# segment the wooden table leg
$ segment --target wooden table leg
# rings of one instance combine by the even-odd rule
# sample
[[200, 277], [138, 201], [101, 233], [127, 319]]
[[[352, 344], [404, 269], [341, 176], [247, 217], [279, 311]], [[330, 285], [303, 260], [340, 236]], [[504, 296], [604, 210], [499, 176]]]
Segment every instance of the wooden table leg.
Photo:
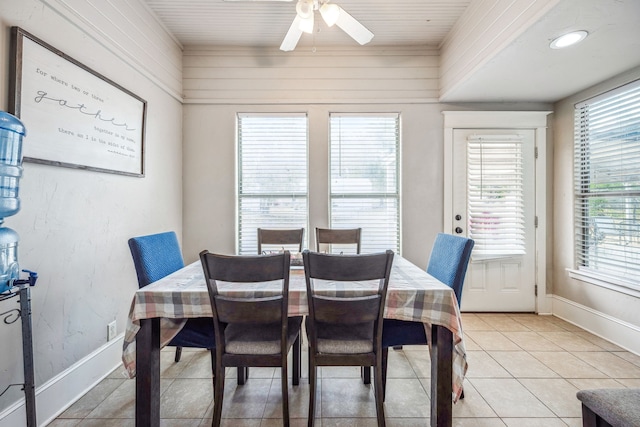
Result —
[[437, 325], [432, 325], [431, 356], [431, 427], [452, 427], [452, 361], [453, 339], [452, 332], [443, 326]]
[[160, 318], [154, 318], [152, 319], [141, 319], [140, 324], [141, 327], [136, 337], [136, 427], [160, 427]]

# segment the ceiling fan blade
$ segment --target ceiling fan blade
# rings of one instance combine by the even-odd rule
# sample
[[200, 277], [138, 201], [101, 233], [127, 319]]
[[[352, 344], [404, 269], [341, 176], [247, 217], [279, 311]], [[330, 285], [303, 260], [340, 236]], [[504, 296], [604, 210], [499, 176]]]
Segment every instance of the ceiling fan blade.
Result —
[[302, 34], [300, 27], [301, 18], [296, 14], [296, 15], [279, 49], [285, 52], [294, 50]]
[[341, 8], [336, 24], [338, 26], [346, 33], [361, 45], [363, 45], [371, 41], [374, 36], [375, 35], [343, 9]]

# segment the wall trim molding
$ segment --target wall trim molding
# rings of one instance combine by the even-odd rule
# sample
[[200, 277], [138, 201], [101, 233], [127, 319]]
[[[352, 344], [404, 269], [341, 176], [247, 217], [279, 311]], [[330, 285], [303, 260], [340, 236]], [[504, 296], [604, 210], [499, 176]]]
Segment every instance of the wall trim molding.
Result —
[[[106, 343], [96, 350], [45, 383], [36, 387], [36, 399], [37, 425], [44, 425], [48, 424], [111, 373], [121, 362], [124, 332], [113, 340]], [[26, 425], [26, 411], [24, 397], [16, 402], [0, 413], [0, 427], [12, 427]]]
[[536, 314], [541, 315], [554, 315], [553, 310], [553, 299], [554, 301], [553, 295], [547, 294], [545, 293], [542, 297], [538, 299], [538, 305], [536, 309]]
[[437, 98], [395, 99], [368, 99], [364, 100], [352, 99], [329, 99], [325, 100], [317, 99], [296, 99], [298, 100], [284, 99], [280, 100], [272, 99], [267, 100], [263, 99], [234, 99], [198, 98], [196, 99], [183, 99], [183, 105], [308, 105], [340, 105], [347, 104], [352, 105], [359, 104], [374, 105], [387, 104], [401, 104], [405, 105], [412, 104], [440, 104]]
[[534, 145], [538, 150], [538, 156], [535, 162], [535, 214], [538, 218], [538, 225], [535, 229], [535, 284], [537, 288], [537, 293], [535, 297], [535, 311], [540, 314], [552, 314], [552, 305], [548, 299], [546, 278], [547, 270], [547, 220], [546, 216], [547, 208], [546, 200], [547, 176], [547, 154], [546, 145], [547, 117], [553, 111], [461, 111], [443, 110], [444, 140], [444, 177], [443, 214], [444, 220], [443, 229], [445, 233], [454, 233], [454, 130], [459, 129], [532, 129], [535, 133]]
[[567, 299], [553, 294], [553, 303], [552, 314], [602, 338], [612, 342], [622, 348], [640, 356], [640, 327]]

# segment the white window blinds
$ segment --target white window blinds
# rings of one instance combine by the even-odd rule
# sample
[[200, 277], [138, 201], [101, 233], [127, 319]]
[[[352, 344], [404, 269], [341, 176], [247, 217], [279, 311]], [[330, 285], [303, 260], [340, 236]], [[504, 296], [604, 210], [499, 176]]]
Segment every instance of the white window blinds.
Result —
[[304, 228], [308, 230], [308, 210], [307, 191], [308, 187], [307, 140], [307, 118], [305, 114], [239, 114], [238, 120], [238, 254], [257, 254], [257, 228]]
[[330, 114], [330, 224], [332, 228], [362, 228], [361, 243], [361, 252], [366, 253], [379, 252], [390, 249], [399, 254], [400, 248], [399, 146], [399, 114], [394, 114]]
[[575, 109], [575, 156], [574, 160], [576, 255], [578, 268], [609, 277], [614, 277], [635, 287], [640, 287], [640, 92], [640, 80], [577, 105]]
[[467, 142], [467, 177], [469, 232], [469, 237], [475, 240], [473, 258], [490, 258], [525, 254], [525, 244], [522, 138], [518, 135], [470, 136]]

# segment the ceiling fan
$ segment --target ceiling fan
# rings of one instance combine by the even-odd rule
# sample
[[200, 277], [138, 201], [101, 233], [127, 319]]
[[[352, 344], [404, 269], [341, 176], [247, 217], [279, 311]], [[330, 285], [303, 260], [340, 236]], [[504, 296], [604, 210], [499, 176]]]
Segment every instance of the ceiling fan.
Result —
[[[330, 27], [336, 25], [361, 45], [368, 43], [373, 38], [374, 34], [354, 18], [341, 7], [327, 0], [298, 0], [296, 6], [296, 15], [280, 47], [281, 51], [290, 51], [294, 50], [303, 32], [308, 33], [312, 33], [314, 29], [314, 19], [315, 11], [319, 11], [326, 24]], [[252, 1], [272, 1], [287, 2], [293, 0], [249, 0]], [[245, 0], [224, 0], [227, 1], [247, 1]]]

